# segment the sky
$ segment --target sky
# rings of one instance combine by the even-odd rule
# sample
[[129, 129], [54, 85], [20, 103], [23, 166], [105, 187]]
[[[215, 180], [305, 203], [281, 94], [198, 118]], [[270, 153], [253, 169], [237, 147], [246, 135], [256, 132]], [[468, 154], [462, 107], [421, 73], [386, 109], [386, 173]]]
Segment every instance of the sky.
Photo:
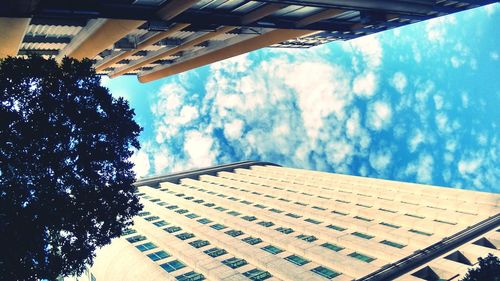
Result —
[[266, 48], [143, 85], [134, 75], [102, 80], [115, 97], [124, 97], [135, 110], [136, 120], [144, 129], [140, 137], [141, 149], [134, 154], [135, 172], [140, 177], [163, 174], [244, 160], [261, 160], [291, 167], [500, 193], [500, 37], [497, 30], [500, 25], [500, 3], [487, 6], [347, 41], [334, 42], [303, 50]]

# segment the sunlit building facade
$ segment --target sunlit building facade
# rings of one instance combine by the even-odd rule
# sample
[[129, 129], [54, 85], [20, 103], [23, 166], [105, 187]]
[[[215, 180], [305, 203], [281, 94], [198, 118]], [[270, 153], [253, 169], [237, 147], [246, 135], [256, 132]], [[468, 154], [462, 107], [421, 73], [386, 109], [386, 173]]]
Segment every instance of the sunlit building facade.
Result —
[[433, 18], [458, 12], [496, 2], [489, 0], [482, 1], [388, 0], [233, 0], [109, 0], [87, 1], [45, 0], [20, 0], [16, 1], [3, 1], [0, 7], [0, 57], [36, 54], [61, 60], [65, 56], [81, 59], [86, 58], [92, 59], [97, 72], [114, 78], [123, 75], [137, 75], [140, 82], [148, 82], [265, 47], [286, 48], [307, 48], [334, 41], [352, 39]]
[[479, 192], [288, 168], [269, 163], [247, 161], [176, 174], [145, 179], [136, 183], [144, 208], [125, 235], [98, 251], [94, 266], [82, 277], [94, 280], [273, 280], [460, 280], [471, 266], [475, 266], [478, 257], [485, 257], [490, 253], [499, 256], [500, 238], [499, 195]]

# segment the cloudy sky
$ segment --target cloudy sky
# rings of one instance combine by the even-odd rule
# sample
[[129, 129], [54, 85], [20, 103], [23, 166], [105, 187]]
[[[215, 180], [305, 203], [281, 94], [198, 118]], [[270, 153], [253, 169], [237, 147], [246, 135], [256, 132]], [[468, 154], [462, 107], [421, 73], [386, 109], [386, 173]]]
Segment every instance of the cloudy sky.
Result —
[[144, 129], [140, 139], [142, 147], [134, 156], [136, 173], [141, 177], [244, 160], [263, 160], [293, 167], [486, 191], [500, 192], [500, 38], [497, 33], [500, 22], [500, 3], [345, 42], [335, 42], [304, 50], [267, 48], [147, 84], [140, 84], [134, 76], [102, 80], [114, 96], [124, 96], [135, 110], [136, 119]]

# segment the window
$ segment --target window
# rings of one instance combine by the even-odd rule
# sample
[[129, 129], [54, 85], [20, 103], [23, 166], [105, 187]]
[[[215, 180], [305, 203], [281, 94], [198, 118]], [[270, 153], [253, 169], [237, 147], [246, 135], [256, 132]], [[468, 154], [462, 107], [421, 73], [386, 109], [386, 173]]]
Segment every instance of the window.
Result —
[[270, 227], [274, 225], [275, 224], [269, 221], [262, 221], [258, 223], [260, 225], [266, 227]]
[[191, 200], [195, 197], [191, 196], [187, 196], [189, 197], [186, 197], [183, 199], [187, 200]]
[[171, 206], [166, 207], [166, 209], [173, 210], [179, 208], [179, 207], [175, 205], [171, 205]]
[[280, 201], [288, 202], [292, 201], [290, 200], [283, 198], [279, 198]]
[[186, 233], [177, 234], [176, 237], [182, 240], [186, 240], [194, 237], [196, 236], [194, 234], [185, 232]]
[[381, 243], [392, 247], [399, 248], [403, 248], [407, 245], [404, 245], [397, 243], [387, 240], [384, 240], [379, 243]]
[[147, 255], [151, 260], [155, 261], [163, 259], [171, 256], [170, 254], [162, 250], [162, 251], [155, 252]]
[[364, 221], [369, 222], [373, 221], [373, 219], [371, 219], [364, 217], [358, 216], [356, 216], [353, 218]]
[[278, 228], [275, 230], [285, 234], [289, 234], [294, 232], [294, 230], [290, 228], [278, 227], [280, 228]]
[[245, 265], [248, 264], [246, 260], [234, 257], [222, 261], [223, 264], [231, 268], [235, 269], [237, 268]]
[[192, 271], [178, 276], [176, 276], [176, 279], [179, 281], [193, 281], [204, 280], [205, 278], [202, 274]]
[[303, 240], [307, 242], [313, 242], [319, 239], [315, 238], [317, 237], [311, 235], [311, 236], [306, 235], [302, 234], [297, 236], [295, 236], [299, 239]]
[[158, 227], [160, 227], [170, 224], [166, 222], [167, 221], [162, 220], [161, 221], [153, 222], [154, 225]]
[[219, 211], [223, 212], [221, 211], [226, 211], [227, 209], [228, 208], [218, 207], [214, 209]]
[[381, 222], [380, 225], [383, 225], [389, 227], [398, 229], [399, 228], [401, 227], [393, 224], [392, 224], [384, 222]]
[[181, 228], [177, 226], [172, 226], [170, 227], [164, 228], [164, 232], [165, 231], [169, 233], [173, 233], [181, 230]]
[[186, 194], [180, 193], [175, 195], [178, 197], [181, 197], [186, 196], [184, 195]]
[[204, 253], [214, 258], [225, 254], [227, 253], [227, 251], [223, 249], [216, 247], [204, 251]]
[[169, 272], [169, 273], [180, 269], [185, 267], [185, 265], [181, 262], [178, 260], [174, 260], [160, 265], [165, 271]]
[[215, 206], [215, 204], [213, 203], [207, 203], [205, 204], [204, 205], [204, 206], [211, 207]]
[[194, 247], [196, 248], [200, 248], [211, 244], [208, 241], [204, 240], [197, 240], [195, 241], [189, 243], [189, 244]]
[[248, 237], [241, 240], [251, 245], [253, 245], [261, 243], [263, 241], [260, 238]]
[[359, 232], [353, 232], [352, 235], [365, 239], [369, 240], [370, 239], [374, 238], [374, 236], [373, 236]]
[[255, 281], [268, 279], [269, 278], [272, 276], [269, 272], [258, 269], [253, 269], [243, 273], [243, 275], [251, 280], [255, 280]]
[[158, 202], [157, 205], [162, 206], [168, 205], [167, 204], [167, 203], [162, 201], [160, 202]]
[[228, 200], [237, 201], [240, 199], [233, 197], [229, 197]]
[[433, 221], [440, 223], [452, 225], [456, 225], [457, 224], [456, 222], [452, 222], [446, 221], [436, 219]]
[[312, 208], [319, 210], [320, 210], [324, 211], [328, 209], [317, 206], [312, 206]]
[[235, 211], [232, 211], [228, 212], [228, 214], [234, 216], [238, 216], [242, 214], [240, 213]]
[[128, 235], [133, 234], [138, 232], [134, 229], [127, 229], [125, 230], [124, 231], [122, 235]]
[[149, 201], [153, 202], [157, 202], [161, 200], [157, 198], [155, 199], [150, 199]]
[[331, 212], [334, 214], [335, 214], [339, 215], [344, 216], [348, 215], [348, 213], [346, 213], [334, 210], [334, 211]]
[[313, 272], [321, 276], [326, 278], [331, 279], [341, 274], [326, 267], [320, 266], [317, 267], [311, 270]]
[[197, 220], [199, 223], [203, 224], [207, 224], [212, 222], [211, 220], [204, 218]]
[[288, 213], [285, 215], [293, 218], [301, 218], [302, 216], [292, 213]]
[[306, 264], [310, 262], [310, 261], [299, 256], [295, 255], [292, 255], [287, 257], [286, 256], [285, 260], [289, 261], [299, 266], [305, 265]]
[[244, 234], [242, 231], [236, 230], [229, 230], [225, 232], [227, 234], [233, 237], [236, 237], [241, 235]]
[[228, 196], [224, 194], [218, 194], [217, 196], [220, 197], [225, 198]]
[[151, 216], [143, 218], [148, 221], [153, 221], [159, 219], [159, 217], [157, 216]]
[[330, 243], [323, 243], [325, 244], [321, 244], [321, 246], [336, 252], [338, 252], [344, 249], [344, 248], [334, 244]]
[[262, 247], [261, 249], [274, 255], [278, 254], [284, 251], [284, 250], [281, 249], [272, 245], [267, 245], [269, 246]]
[[197, 218], [201, 216], [198, 215], [193, 213], [192, 213], [185, 215], [185, 216], [191, 219]]
[[323, 222], [319, 221], [313, 219], [307, 218], [309, 219], [305, 219], [305, 221], [313, 224], [319, 224]]
[[148, 243], [141, 244], [136, 246], [136, 248], [140, 250], [141, 251], [146, 251], [152, 249], [157, 248], [157, 246], [151, 242], [146, 242]]
[[141, 217], [147, 216], [152, 214], [149, 212], [141, 212], [137, 215]]
[[241, 218], [248, 221], [254, 221], [258, 219], [254, 216], [245, 216]]
[[253, 205], [258, 208], [263, 209], [268, 208], [266, 206], [259, 204], [255, 204], [257, 205]]
[[335, 201], [346, 204], [349, 204], [351, 202], [343, 200], [339, 199], [336, 199]]
[[409, 231], [413, 233], [420, 234], [418, 235], [433, 236], [431, 235], [433, 234], [422, 231], [414, 229], [410, 229]]
[[407, 216], [420, 219], [425, 219], [425, 217], [420, 216], [413, 214], [406, 213], [405, 216]]
[[242, 203], [248, 205], [252, 204], [252, 202], [244, 200], [243, 200], [239, 203]]
[[186, 209], [181, 209], [174, 212], [181, 214], [184, 214], [190, 212]]
[[199, 204], [200, 204], [204, 202], [204, 200], [200, 199], [192, 201]]
[[363, 254], [356, 252], [354, 252], [348, 255], [349, 256], [355, 258], [364, 262], [369, 263], [374, 260], [375, 260], [375, 258], [370, 257]]
[[210, 227], [217, 230], [221, 230], [227, 228], [227, 227], [221, 224], [213, 224], [215, 225], [211, 225]]
[[397, 213], [397, 211], [387, 209], [383, 208], [379, 208], [380, 211], [388, 212], [393, 213]]
[[277, 213], [282, 213], [283, 211], [276, 209], [273, 208], [269, 210], [269, 211]]
[[339, 226], [333, 225], [328, 225], [327, 227], [334, 230], [339, 231], [343, 231], [347, 229]]
[[141, 235], [135, 235], [137, 236], [130, 237], [126, 239], [128, 242], [133, 243], [145, 240], [148, 239], [145, 236]]

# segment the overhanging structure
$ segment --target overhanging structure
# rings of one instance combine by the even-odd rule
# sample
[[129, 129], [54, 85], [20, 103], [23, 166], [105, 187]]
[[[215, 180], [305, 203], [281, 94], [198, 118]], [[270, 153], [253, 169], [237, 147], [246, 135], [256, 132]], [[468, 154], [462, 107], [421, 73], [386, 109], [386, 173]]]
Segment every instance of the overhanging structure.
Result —
[[95, 61], [96, 70], [113, 78], [130, 74], [137, 75], [141, 82], [151, 81], [265, 47], [288, 48], [307, 48], [338, 40], [347, 40], [432, 18], [496, 2], [477, 0], [449, 1], [421, 0], [258, 0], [253, 1], [243, 0], [94, 0], [78, 1], [56, 0], [18, 0], [0, 4], [0, 57], [27, 55], [33, 53], [61, 60], [65, 55], [79, 59], [89, 58]]

